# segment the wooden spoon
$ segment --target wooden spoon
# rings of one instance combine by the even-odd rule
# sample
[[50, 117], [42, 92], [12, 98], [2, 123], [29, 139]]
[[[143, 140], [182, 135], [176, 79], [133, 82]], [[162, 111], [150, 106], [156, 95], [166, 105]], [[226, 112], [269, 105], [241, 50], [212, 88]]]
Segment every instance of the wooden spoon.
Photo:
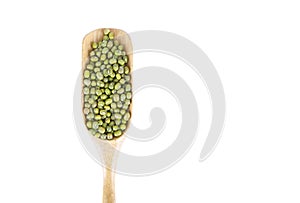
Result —
[[[91, 135], [91, 138], [102, 160], [103, 166], [103, 178], [104, 176], [103, 185], [103, 203], [115, 203], [115, 185], [114, 181], [115, 175], [114, 170], [115, 172], [116, 167], [118, 152], [125, 138], [124, 131], [123, 135], [116, 139], [110, 140], [102, 140]], [[89, 54], [92, 49], [91, 44], [94, 42], [98, 42], [102, 40], [104, 28], [100, 28], [89, 33], [84, 37], [82, 45], [82, 72], [84, 69], [88, 62], [89, 58]], [[132, 44], [129, 35], [125, 32], [119, 29], [109, 28], [111, 32], [113, 32], [116, 39], [123, 45], [125, 50], [128, 57], [128, 62], [127, 64], [132, 72]], [[83, 104], [83, 95], [82, 97], [82, 106]], [[132, 106], [130, 104], [130, 109]], [[131, 108], [130, 111], [131, 114]]]

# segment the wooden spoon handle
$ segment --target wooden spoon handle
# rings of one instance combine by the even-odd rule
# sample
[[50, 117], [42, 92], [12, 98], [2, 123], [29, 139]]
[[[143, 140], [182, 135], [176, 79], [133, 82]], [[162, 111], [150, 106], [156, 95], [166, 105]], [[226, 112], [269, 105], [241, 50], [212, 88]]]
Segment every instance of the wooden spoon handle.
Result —
[[108, 169], [104, 167], [103, 172], [104, 177], [103, 180], [103, 203], [115, 203], [115, 173]]

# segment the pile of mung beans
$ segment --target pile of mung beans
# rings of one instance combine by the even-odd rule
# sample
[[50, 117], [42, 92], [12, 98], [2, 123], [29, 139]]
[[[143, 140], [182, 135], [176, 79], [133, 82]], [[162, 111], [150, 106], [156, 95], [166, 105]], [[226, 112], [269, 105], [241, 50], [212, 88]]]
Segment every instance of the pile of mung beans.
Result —
[[121, 136], [126, 129], [131, 116], [130, 109], [132, 94], [130, 68], [128, 65], [129, 58], [125, 51], [124, 46], [114, 37], [114, 33], [108, 29], [104, 29], [102, 41], [94, 42], [90, 45], [92, 49], [89, 53], [89, 59], [83, 71], [83, 96], [84, 100], [83, 111], [87, 128], [92, 135], [103, 140], [111, 140], [120, 136]]

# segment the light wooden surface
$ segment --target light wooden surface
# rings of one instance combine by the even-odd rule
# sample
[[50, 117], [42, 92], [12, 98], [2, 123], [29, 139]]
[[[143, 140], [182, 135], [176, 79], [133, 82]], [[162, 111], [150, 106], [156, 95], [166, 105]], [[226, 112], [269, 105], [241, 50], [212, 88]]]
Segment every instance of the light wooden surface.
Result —
[[[115, 179], [115, 175], [114, 171], [116, 167], [117, 162], [118, 152], [124, 140], [125, 136], [123, 135], [116, 139], [110, 141], [102, 140], [91, 135], [91, 138], [102, 160], [105, 167], [103, 167], [103, 203], [115, 203], [115, 185], [114, 181]], [[103, 33], [104, 27], [93, 31], [89, 33], [84, 37], [82, 45], [82, 69], [83, 71], [88, 62], [89, 57], [89, 53], [92, 49], [91, 46], [92, 42], [99, 42], [103, 37]], [[127, 64], [132, 72], [132, 44], [130, 38], [127, 33], [119, 29], [109, 28], [114, 34], [116, 39], [123, 45], [129, 60]], [[129, 107], [132, 108], [132, 103]], [[82, 105], [83, 103], [83, 96], [82, 98]], [[130, 111], [131, 114], [131, 108]]]

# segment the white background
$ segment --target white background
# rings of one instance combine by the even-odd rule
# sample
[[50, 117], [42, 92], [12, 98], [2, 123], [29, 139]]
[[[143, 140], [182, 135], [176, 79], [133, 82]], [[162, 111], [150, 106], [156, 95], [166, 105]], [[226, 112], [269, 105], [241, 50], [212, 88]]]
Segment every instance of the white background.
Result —
[[[247, 1], [239, 0], [184, 1], [180, 3], [173, 1], [90, 1], [57, 1], [17, 0], [0, 2], [0, 52], [1, 56], [0, 83], [1, 96], [0, 111], [1, 126], [0, 131], [0, 202], [7, 203], [29, 202], [33, 203], [46, 202], [101, 202], [102, 175], [100, 166], [91, 159], [83, 149], [76, 135], [72, 116], [73, 92], [76, 79], [80, 69], [81, 59], [81, 41], [85, 34], [99, 27], [113, 27], [120, 28], [128, 32], [151, 29], [173, 32], [186, 37], [196, 43], [211, 59], [220, 75], [225, 89], [227, 105], [226, 125], [221, 140], [213, 154], [204, 162], [198, 163], [199, 154], [209, 126], [210, 114], [209, 99], [202, 81], [192, 80], [202, 91], [198, 97], [201, 119], [198, 138], [191, 150], [183, 160], [169, 170], [153, 176], [139, 178], [122, 176], [116, 176], [117, 202], [121, 203], [184, 202], [203, 202], [208, 203], [229, 202], [234, 203], [247, 202], [299, 202], [300, 172], [300, 140], [299, 135], [300, 105], [299, 86], [300, 50], [299, 1], [295, 0], [276, 1], [260, 0]], [[149, 122], [147, 113], [143, 113], [142, 96], [137, 95], [135, 112], [140, 112], [133, 116], [136, 126], [147, 127]], [[127, 145], [127, 150], [135, 154], [146, 154], [160, 149], [156, 146], [145, 148], [131, 148]], [[157, 66], [169, 59], [156, 60]], [[179, 116], [175, 105], [174, 117]]]

